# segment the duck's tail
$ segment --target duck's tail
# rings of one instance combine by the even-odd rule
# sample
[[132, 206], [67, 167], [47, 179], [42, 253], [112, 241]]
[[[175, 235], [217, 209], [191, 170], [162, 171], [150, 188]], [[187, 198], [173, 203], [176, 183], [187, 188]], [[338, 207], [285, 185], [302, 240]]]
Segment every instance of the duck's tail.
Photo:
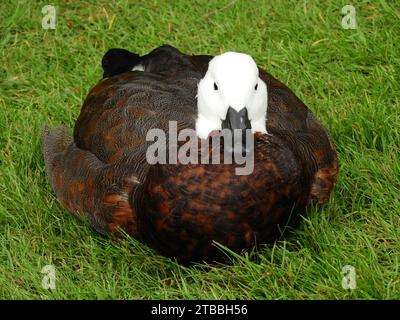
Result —
[[87, 151], [78, 148], [73, 142], [72, 134], [69, 129], [64, 126], [53, 128], [49, 128], [46, 124], [42, 130], [41, 138], [42, 142], [42, 150], [44, 158], [46, 172], [50, 186], [63, 206], [76, 216], [80, 218], [88, 218], [89, 222], [98, 231], [104, 233], [104, 226], [99, 219], [95, 219], [96, 215], [96, 207], [94, 203], [94, 195], [98, 171], [103, 165], [94, 155]]
[[61, 126], [56, 128], [51, 128], [46, 124], [43, 128], [41, 133], [42, 149], [46, 168], [46, 172], [48, 176], [52, 173], [52, 165], [54, 160], [59, 154], [64, 152], [71, 143], [73, 142], [72, 135], [65, 126]]
[[72, 134], [69, 129], [64, 126], [53, 128], [49, 128], [46, 124], [42, 130], [41, 138], [42, 142], [42, 150], [44, 158], [46, 173], [51, 187], [62, 204], [70, 211], [74, 214], [80, 216], [84, 205], [83, 193], [86, 182], [83, 181], [87, 179], [87, 166], [84, 160], [84, 151], [77, 148], [73, 142]]
[[41, 137], [42, 143], [42, 148], [47, 175], [50, 185], [61, 204], [77, 217], [85, 219], [99, 232], [104, 234], [111, 233], [118, 234], [121, 227], [130, 234], [139, 238], [136, 223], [136, 216], [129, 201], [129, 192], [132, 188], [132, 181], [125, 181], [122, 174], [114, 179], [108, 178], [113, 175], [109, 167], [89, 151], [77, 147], [73, 140], [70, 130], [63, 126], [50, 129], [47, 125], [43, 128]]

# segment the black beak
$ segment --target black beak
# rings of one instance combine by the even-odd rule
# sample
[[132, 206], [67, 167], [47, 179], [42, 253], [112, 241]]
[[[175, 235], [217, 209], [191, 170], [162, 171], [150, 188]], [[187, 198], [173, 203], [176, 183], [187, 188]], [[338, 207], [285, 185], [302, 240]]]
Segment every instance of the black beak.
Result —
[[[233, 150], [229, 150], [235, 152], [241, 152], [244, 157], [247, 153], [246, 142], [246, 130], [251, 128], [251, 123], [248, 116], [247, 108], [244, 108], [239, 111], [237, 111], [231, 107], [229, 107], [226, 116], [225, 120], [222, 120], [222, 129], [227, 129], [232, 130], [233, 144]], [[242, 130], [241, 139], [241, 144], [233, 138], [237, 135], [234, 134], [235, 130]]]
[[222, 129], [232, 129], [230, 130], [239, 129], [243, 130], [247, 129], [251, 129], [251, 124], [249, 119], [248, 116], [247, 108], [244, 108], [239, 111], [237, 111], [231, 107], [230, 106], [227, 112], [225, 120], [222, 121]]

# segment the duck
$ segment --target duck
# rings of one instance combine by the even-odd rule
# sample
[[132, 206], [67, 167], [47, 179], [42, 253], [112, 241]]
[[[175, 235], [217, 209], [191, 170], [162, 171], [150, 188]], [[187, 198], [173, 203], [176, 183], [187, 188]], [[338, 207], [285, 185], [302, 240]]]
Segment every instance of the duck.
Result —
[[[224, 246], [237, 253], [273, 243], [295, 230], [310, 207], [320, 207], [328, 202], [338, 175], [338, 159], [335, 146], [327, 130], [299, 98], [285, 85], [256, 64], [253, 58], [245, 53], [227, 52], [217, 55], [188, 55], [169, 45], [163, 45], [142, 56], [125, 49], [116, 48], [108, 50], [102, 59], [103, 77], [90, 91], [84, 102], [72, 132], [64, 126], [52, 128], [45, 124], [41, 137], [46, 174], [51, 188], [62, 205], [75, 216], [86, 221], [99, 233], [118, 237], [125, 233], [160, 253], [181, 263], [221, 261], [226, 255], [219, 245]], [[149, 149], [154, 147], [155, 140], [173, 141], [171, 133], [179, 134], [183, 132], [192, 132], [183, 139], [175, 140], [177, 149], [195, 147], [193, 160], [198, 156], [208, 161], [182, 161], [168, 146], [158, 149], [158, 153], [166, 152], [166, 158], [172, 161], [159, 161], [157, 152], [149, 156]], [[230, 149], [233, 161], [225, 161], [229, 144], [222, 144], [222, 132], [239, 132], [237, 148]], [[251, 153], [252, 162], [251, 171], [237, 174], [241, 167], [236, 159]], [[224, 163], [209, 163], [213, 154], [220, 156]], [[152, 140], [147, 135], [153, 131], [164, 134]]]

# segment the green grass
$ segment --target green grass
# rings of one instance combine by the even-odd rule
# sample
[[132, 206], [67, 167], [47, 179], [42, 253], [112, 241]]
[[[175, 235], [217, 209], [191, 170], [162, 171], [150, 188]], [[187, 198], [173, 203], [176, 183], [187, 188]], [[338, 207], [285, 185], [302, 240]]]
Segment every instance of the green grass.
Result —
[[[98, 299], [199, 299], [400, 299], [400, 84], [400, 6], [398, 1], [351, 1], [356, 8], [358, 30], [341, 29], [341, 8], [349, 1], [209, 1], [122, 1], [112, 5], [105, 2], [54, 1], [58, 15], [56, 30], [43, 30], [41, 9], [48, 1], [0, 1], [0, 299]], [[166, 42], [190, 54], [217, 54], [224, 50], [242, 51], [250, 54], [273, 75], [288, 85], [315, 113], [329, 130], [337, 147], [341, 171], [330, 201], [321, 211], [312, 213], [292, 236], [256, 253], [233, 257], [233, 263], [228, 265], [184, 267], [155, 253], [131, 239], [111, 239], [100, 236], [61, 207], [52, 193], [46, 180], [39, 138], [41, 126], [46, 122], [55, 125], [63, 123], [72, 128], [88, 90], [101, 78], [101, 57], [109, 47], [122, 47], [143, 54]], [[52, 263], [58, 271], [55, 291], [41, 289], [42, 267]], [[357, 287], [354, 291], [343, 290], [341, 270], [344, 265], [354, 265], [357, 275]]]

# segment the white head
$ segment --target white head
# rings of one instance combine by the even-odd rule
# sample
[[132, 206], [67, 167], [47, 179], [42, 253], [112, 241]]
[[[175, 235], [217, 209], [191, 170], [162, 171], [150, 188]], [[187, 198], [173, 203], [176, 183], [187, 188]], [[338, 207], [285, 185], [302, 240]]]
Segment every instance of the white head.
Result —
[[204, 77], [200, 82], [198, 86], [198, 117], [196, 121], [196, 129], [197, 135], [201, 138], [206, 138], [211, 131], [216, 130], [220, 130], [224, 127], [229, 127], [232, 129], [243, 129], [251, 127], [253, 132], [257, 131], [266, 133], [267, 93], [267, 89], [266, 85], [259, 77], [257, 65], [251, 56], [241, 53], [231, 52], [227, 52], [213, 58], [209, 63], [208, 69]]

